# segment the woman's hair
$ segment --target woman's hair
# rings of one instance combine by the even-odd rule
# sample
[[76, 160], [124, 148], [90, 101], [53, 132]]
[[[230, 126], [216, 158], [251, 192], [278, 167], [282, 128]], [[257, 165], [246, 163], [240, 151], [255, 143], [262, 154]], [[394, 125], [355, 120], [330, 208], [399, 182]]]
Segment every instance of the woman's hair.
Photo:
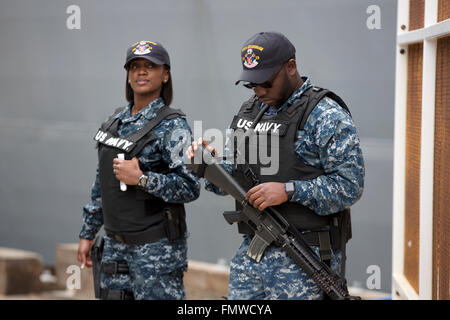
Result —
[[[163, 100], [165, 105], [168, 106], [171, 104], [173, 97], [173, 93], [172, 78], [171, 74], [170, 69], [167, 65], [163, 65], [163, 66], [167, 71], [168, 69], [169, 77], [167, 82], [162, 84], [162, 86], [160, 96]], [[126, 72], [126, 82], [125, 93], [127, 101], [129, 102], [134, 99], [134, 93], [129, 83], [128, 82], [128, 74], [129, 70], [127, 67]]]

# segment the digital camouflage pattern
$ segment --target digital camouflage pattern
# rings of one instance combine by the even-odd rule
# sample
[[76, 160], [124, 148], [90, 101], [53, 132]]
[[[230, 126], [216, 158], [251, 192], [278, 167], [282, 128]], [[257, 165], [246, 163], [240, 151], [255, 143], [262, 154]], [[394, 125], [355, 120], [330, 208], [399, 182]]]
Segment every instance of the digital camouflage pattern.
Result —
[[[294, 181], [296, 190], [291, 200], [300, 203], [313, 210], [318, 214], [325, 215], [341, 211], [349, 207], [359, 200], [363, 193], [365, 169], [361, 147], [357, 131], [351, 116], [332, 99], [325, 97], [316, 106], [308, 117], [303, 130], [298, 131], [297, 139], [294, 145], [294, 149], [299, 157], [307, 164], [324, 170], [325, 174], [311, 180], [303, 181]], [[308, 78], [302, 87], [292, 96], [298, 98], [304, 90], [311, 86]]]
[[[137, 246], [125, 245], [105, 236], [104, 259], [118, 259], [125, 260], [129, 263], [130, 275], [102, 276], [102, 288], [132, 288], [136, 299], [146, 299], [150, 297], [160, 299], [180, 299], [184, 297], [184, 289], [177, 270], [186, 266], [186, 239], [169, 243], [165, 238], [155, 242]], [[137, 156], [141, 170], [149, 177], [145, 190], [167, 202], [178, 203], [184, 203], [192, 201], [198, 198], [200, 191], [200, 185], [197, 177], [188, 171], [184, 165], [184, 158], [183, 148], [191, 144], [191, 131], [185, 119], [178, 117], [168, 120], [164, 120], [153, 129], [157, 138], [151, 141], [141, 150]], [[91, 201], [83, 207], [83, 223], [79, 237], [92, 240], [103, 224], [102, 206], [98, 171], [97, 167], [96, 177], [91, 189]], [[163, 100], [159, 97], [135, 115], [131, 115], [132, 102], [123, 110], [114, 116], [121, 119], [118, 131], [119, 137], [124, 137], [144, 127], [156, 114], [158, 110], [164, 106]], [[171, 171], [167, 174], [161, 174], [152, 171], [161, 161], [165, 162]]]
[[[311, 209], [319, 215], [327, 215], [335, 213], [349, 207], [359, 200], [363, 193], [365, 169], [362, 152], [357, 131], [351, 116], [332, 99], [325, 96], [316, 106], [309, 115], [303, 130], [299, 130], [294, 145], [294, 149], [297, 155], [304, 163], [324, 170], [325, 174], [314, 179], [303, 181], [293, 180], [296, 189], [290, 201], [299, 203]], [[232, 260], [229, 293], [229, 298], [244, 299], [252, 298], [265, 299], [320, 299], [322, 295], [320, 289], [296, 267], [295, 263], [279, 248], [272, 246], [264, 252], [264, 257], [259, 264], [249, 258], [246, 253], [249, 243], [245, 235], [241, 246]], [[312, 86], [309, 77], [302, 77], [304, 83], [280, 108], [270, 107], [265, 115], [273, 115], [296, 102], [306, 90]], [[232, 172], [232, 156], [227, 141], [224, 151], [225, 158], [222, 162], [223, 167], [230, 173]], [[339, 271], [341, 262], [341, 252], [333, 253], [332, 268]], [[227, 194], [206, 180], [205, 189], [220, 195]]]
[[[322, 291], [318, 285], [308, 276], [301, 269], [280, 247], [273, 245], [269, 246], [265, 251], [263, 257], [259, 263], [249, 257], [246, 253], [251, 240], [247, 235], [243, 235], [243, 240], [230, 265], [230, 277], [228, 291], [228, 299], [233, 300], [242, 300], [246, 299], [259, 300], [317, 300], [322, 299]], [[340, 274], [342, 255], [340, 251], [333, 255], [331, 266], [336, 273]], [[319, 255], [318, 247], [314, 246], [312, 248], [315, 253]]]
[[178, 300], [185, 299], [185, 292], [183, 284], [183, 273], [187, 268], [187, 251], [186, 238], [181, 238], [170, 244], [166, 237], [158, 241], [141, 245], [127, 245], [105, 235], [104, 251], [102, 257], [102, 262], [122, 261], [126, 261], [129, 269], [129, 274], [101, 274], [101, 288], [106, 289], [132, 291], [135, 300]]

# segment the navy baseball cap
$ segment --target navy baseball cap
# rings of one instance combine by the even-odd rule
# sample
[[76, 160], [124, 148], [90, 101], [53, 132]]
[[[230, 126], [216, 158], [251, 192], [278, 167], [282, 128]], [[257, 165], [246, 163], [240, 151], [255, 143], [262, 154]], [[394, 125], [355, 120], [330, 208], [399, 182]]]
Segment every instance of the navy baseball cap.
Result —
[[241, 81], [260, 84], [268, 80], [277, 69], [279, 65], [283, 64], [291, 58], [295, 57], [295, 48], [291, 42], [282, 34], [278, 32], [260, 32], [251, 37], [243, 46], [241, 50], [241, 60], [243, 69], [238, 81], [236, 81], [236, 85]]
[[164, 47], [158, 42], [150, 41], [139, 41], [128, 48], [126, 56], [126, 61], [124, 67], [126, 70], [129, 63], [133, 60], [139, 58], [143, 58], [152, 62], [158, 65], [166, 65], [170, 68], [170, 61], [168, 53]]

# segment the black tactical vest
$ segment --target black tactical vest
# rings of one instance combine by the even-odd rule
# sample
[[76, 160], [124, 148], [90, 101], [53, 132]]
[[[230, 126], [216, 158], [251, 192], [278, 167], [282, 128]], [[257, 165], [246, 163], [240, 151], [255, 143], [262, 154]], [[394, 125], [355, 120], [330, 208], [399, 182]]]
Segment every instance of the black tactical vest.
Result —
[[[99, 179], [101, 191], [103, 218], [104, 216], [104, 227], [107, 234], [113, 236], [118, 240], [131, 244], [137, 244], [155, 241], [167, 236], [170, 241], [183, 235], [186, 229], [184, 204], [167, 203], [161, 199], [150, 194], [135, 186], [127, 185], [127, 191], [120, 191], [120, 182], [116, 179], [113, 169], [113, 160], [120, 153], [124, 153], [127, 161], [135, 156], [150, 142], [156, 138], [153, 128], [157, 126], [162, 120], [178, 117], [185, 117], [184, 113], [178, 110], [167, 107], [162, 107], [154, 118], [147, 123], [143, 128], [123, 138], [118, 137], [118, 128], [121, 120], [113, 117], [125, 108], [119, 108], [109, 120], [102, 124], [94, 138], [97, 142], [99, 163]], [[169, 168], [162, 161], [159, 166], [151, 170], [158, 173], [169, 173]]]
[[[311, 87], [303, 93], [300, 99], [292, 105], [273, 116], [263, 116], [255, 126], [253, 122], [260, 110], [261, 102], [254, 96], [243, 104], [238, 114], [234, 118], [230, 128], [237, 130], [248, 129], [250, 125], [254, 125], [254, 133], [239, 146], [239, 141], [234, 141], [235, 158], [232, 174], [241, 186], [247, 191], [257, 184], [267, 182], [279, 182], [284, 183], [290, 180], [311, 180], [325, 173], [323, 169], [310, 166], [301, 161], [294, 149], [294, 143], [296, 139], [298, 129], [302, 130], [310, 113], [320, 100], [326, 96], [331, 98], [348, 111], [346, 104], [336, 95], [328, 90], [316, 87]], [[274, 207], [292, 224], [300, 231], [311, 231], [322, 230], [329, 227], [338, 232], [333, 233], [334, 242], [338, 242], [344, 230], [348, 241], [351, 236], [349, 218], [344, 227], [341, 222], [344, 215], [349, 216], [349, 209], [333, 214], [325, 216], [318, 215], [312, 210], [301, 204], [289, 201]], [[278, 172], [270, 175], [261, 174], [261, 168], [268, 168], [267, 159], [264, 160], [266, 164], [259, 157], [260, 148], [263, 148], [263, 155], [270, 155], [269, 151], [277, 152], [279, 157]], [[253, 235], [253, 231], [245, 222], [238, 222], [238, 233]], [[270, 135], [275, 135], [279, 137], [278, 146], [272, 146]], [[237, 154], [245, 155], [246, 160], [244, 164], [237, 159]], [[236, 211], [241, 209], [240, 203], [236, 203]], [[258, 158], [257, 164], [248, 160]]]

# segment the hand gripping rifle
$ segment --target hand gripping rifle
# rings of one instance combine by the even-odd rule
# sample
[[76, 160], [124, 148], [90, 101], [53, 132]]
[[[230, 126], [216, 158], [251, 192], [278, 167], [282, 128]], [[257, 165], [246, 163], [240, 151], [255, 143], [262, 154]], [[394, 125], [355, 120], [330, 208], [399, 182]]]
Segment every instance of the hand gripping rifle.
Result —
[[[250, 205], [246, 199], [246, 192], [234, 179], [216, 160], [206, 148], [200, 146], [191, 159], [191, 163], [185, 165], [199, 177], [204, 177], [230, 195], [242, 205], [240, 221], [244, 221], [254, 230], [255, 234], [249, 246], [247, 254], [259, 263], [266, 248], [271, 244], [275, 244], [281, 247], [306, 274], [311, 277], [330, 299], [335, 300], [359, 300], [359, 297], [350, 296], [345, 281], [335, 273], [324, 263], [319, 259], [303, 238], [300, 232], [283, 217], [276, 209], [269, 207], [262, 211], [260, 211]], [[232, 224], [236, 219], [230, 215], [224, 214], [226, 221]]]

